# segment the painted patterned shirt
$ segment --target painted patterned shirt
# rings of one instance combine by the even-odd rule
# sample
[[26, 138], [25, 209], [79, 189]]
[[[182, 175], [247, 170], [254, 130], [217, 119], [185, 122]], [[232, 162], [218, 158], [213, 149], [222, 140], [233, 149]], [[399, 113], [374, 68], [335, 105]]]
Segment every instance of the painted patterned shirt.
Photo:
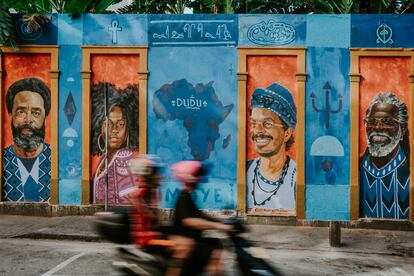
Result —
[[33, 166], [29, 169], [25, 166], [26, 160], [23, 160], [16, 155], [12, 145], [6, 148], [3, 153], [4, 167], [4, 177], [5, 185], [4, 183], [5, 200], [10, 201], [41, 202], [48, 202], [50, 198], [51, 161], [51, 152], [49, 144], [43, 143], [43, 151], [33, 160]]
[[289, 158], [285, 169], [286, 171], [283, 179], [274, 182], [267, 179], [262, 176], [259, 169], [260, 165], [260, 158], [258, 158], [248, 162], [247, 177], [247, 208], [293, 209], [295, 209], [296, 167], [295, 161]]
[[[135, 191], [136, 189], [133, 176], [128, 172], [128, 163], [133, 157], [133, 152], [128, 149], [119, 149], [114, 155], [108, 164], [108, 203], [113, 204], [129, 204], [129, 194]], [[105, 194], [106, 178], [105, 171], [100, 169], [101, 167], [105, 166], [105, 156], [103, 156], [98, 165], [93, 179], [94, 187], [94, 203], [101, 204], [105, 203]]]
[[409, 175], [410, 171], [409, 166], [409, 161], [401, 147], [394, 158], [381, 168], [378, 168], [371, 162], [369, 153], [361, 158], [360, 167], [360, 213], [361, 217], [381, 218], [400, 219], [408, 219], [409, 211]]

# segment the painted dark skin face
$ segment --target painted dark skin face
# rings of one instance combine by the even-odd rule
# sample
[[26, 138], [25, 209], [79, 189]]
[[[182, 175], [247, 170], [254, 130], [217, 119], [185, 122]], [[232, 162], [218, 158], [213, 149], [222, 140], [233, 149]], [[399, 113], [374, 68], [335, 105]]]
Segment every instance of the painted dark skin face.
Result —
[[31, 158], [37, 156], [43, 148], [41, 143], [43, 142], [45, 133], [44, 132], [44, 124], [46, 115], [44, 105], [44, 100], [40, 94], [30, 91], [19, 91], [14, 98], [12, 111], [10, 115], [11, 119], [13, 138], [13, 148], [18, 156], [24, 158]]
[[[44, 102], [42, 97], [40, 94], [29, 91], [22, 91], [17, 93], [14, 99], [12, 112], [11, 116], [13, 125], [17, 127], [25, 125], [29, 125], [38, 129], [42, 127], [44, 123], [45, 119], [45, 115]], [[28, 136], [33, 135], [33, 131], [29, 128], [22, 128], [22, 134]]]
[[291, 130], [289, 129], [285, 130], [283, 126], [282, 122], [278, 116], [273, 112], [267, 109], [259, 107], [255, 107], [257, 108], [253, 108], [250, 118], [251, 128], [251, 138], [254, 144], [256, 150], [259, 155], [266, 156], [271, 156], [279, 153], [285, 150], [287, 140], [291, 137]]
[[[127, 130], [126, 121], [123, 114], [121, 109], [119, 106], [115, 106], [109, 114], [109, 128], [108, 135], [109, 133], [108, 142], [108, 151], [114, 151], [120, 148], [125, 143], [127, 135]], [[102, 127], [102, 138], [105, 142], [106, 132], [106, 124], [104, 119]]]
[[372, 107], [371, 112], [365, 121], [368, 143], [372, 148], [376, 148], [378, 152], [384, 151], [388, 153], [384, 156], [373, 156], [372, 159], [375, 164], [381, 167], [390, 161], [398, 149], [398, 144], [399, 142], [398, 135], [403, 135], [405, 131], [404, 129], [400, 129], [400, 124], [398, 120], [398, 109], [394, 104], [377, 103]]
[[[397, 134], [399, 126], [398, 119], [398, 109], [395, 105], [389, 104], [383, 104], [377, 103], [372, 107], [370, 116], [366, 118], [366, 130], [369, 136], [373, 131], [381, 132], [390, 136], [394, 136]], [[370, 138], [370, 142], [375, 144], [386, 145], [390, 143], [390, 139], [385, 136], [375, 135]]]

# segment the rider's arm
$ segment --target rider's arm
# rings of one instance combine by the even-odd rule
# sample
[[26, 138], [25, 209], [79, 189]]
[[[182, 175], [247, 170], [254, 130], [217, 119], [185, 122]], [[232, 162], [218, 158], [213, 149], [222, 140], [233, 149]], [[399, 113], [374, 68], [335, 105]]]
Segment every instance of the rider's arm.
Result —
[[232, 226], [222, 223], [215, 219], [212, 219], [207, 215], [197, 208], [189, 193], [183, 192], [180, 196], [176, 206], [176, 217], [178, 217], [184, 227], [197, 230], [204, 230], [211, 229], [227, 231], [232, 229]]
[[190, 217], [182, 219], [182, 224], [186, 226], [187, 227], [199, 230], [205, 230], [212, 229], [225, 231], [229, 231], [233, 228], [231, 227], [233, 226], [222, 223], [208, 220], [201, 218]]

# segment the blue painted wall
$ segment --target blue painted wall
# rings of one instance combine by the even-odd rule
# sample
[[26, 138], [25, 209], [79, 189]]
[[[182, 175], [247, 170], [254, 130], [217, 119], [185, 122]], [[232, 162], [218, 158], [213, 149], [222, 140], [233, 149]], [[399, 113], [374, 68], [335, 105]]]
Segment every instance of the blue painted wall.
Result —
[[306, 170], [306, 217], [310, 220], [316, 219], [321, 220], [344, 220], [349, 219], [349, 204], [350, 140], [349, 134], [350, 130], [350, 85], [349, 81], [350, 59], [349, 55], [351, 15], [307, 15], [307, 55], [306, 70], [308, 75], [306, 85], [306, 126], [305, 130], [306, 136], [305, 154]]
[[237, 42], [237, 36], [238, 32], [237, 27], [237, 17], [234, 15], [217, 15], [213, 17], [206, 15], [151, 15], [148, 17], [149, 27], [148, 38], [150, 46], [213, 46], [235, 46]]
[[58, 42], [58, 15], [56, 14], [49, 15], [51, 19], [50, 23], [43, 27], [35, 31], [30, 31], [27, 23], [23, 19], [21, 15], [14, 14], [13, 16], [16, 20], [15, 30], [17, 34], [16, 38], [18, 43], [23, 45], [27, 44], [40, 45], [56, 45]]
[[80, 72], [82, 65], [82, 53], [80, 47], [82, 43], [82, 30], [83, 22], [82, 18], [74, 20], [66, 15], [59, 15], [59, 22], [58, 42], [60, 47], [59, 50], [59, 67], [60, 71], [59, 82], [59, 189], [59, 204], [71, 204], [76, 205], [81, 203], [82, 193], [81, 181], [82, 167], [82, 88]]
[[[148, 152], [161, 156], [166, 164], [171, 164], [177, 161], [195, 159], [194, 149], [200, 148], [201, 153], [199, 158], [212, 163], [213, 169], [207, 183], [203, 184], [197, 192], [197, 200], [202, 208], [213, 209], [234, 209], [236, 200], [236, 187], [237, 165], [235, 161], [237, 157], [237, 81], [236, 77], [237, 59], [237, 50], [233, 47], [184, 47], [154, 47], [149, 50], [149, 67], [150, 75], [148, 83]], [[184, 115], [171, 119], [157, 118], [154, 108], [154, 94], [162, 88], [168, 91], [180, 93], [169, 98], [162, 106], [169, 109], [164, 114], [179, 112]], [[162, 187], [162, 201], [164, 206], [168, 208], [173, 207], [177, 195], [176, 191], [178, 184], [167, 178], [167, 182]], [[204, 135], [211, 119], [219, 117], [224, 107], [233, 105], [230, 112], [223, 122], [218, 125], [218, 136], [213, 137]], [[192, 95], [196, 101], [202, 99], [203, 105], [200, 110], [193, 109], [190, 113], [187, 108], [180, 104], [180, 98], [183, 102], [190, 100]], [[210, 82], [218, 101], [215, 105], [215, 99], [211, 95], [207, 97], [208, 90], [200, 95], [194, 91], [197, 84], [205, 86]], [[172, 85], [190, 86], [191, 88], [183, 90], [167, 88]], [[185, 128], [184, 122], [187, 118], [195, 126], [190, 130]], [[210, 151], [202, 146], [209, 143], [214, 146]], [[170, 101], [175, 101], [175, 108]], [[223, 105], [217, 109], [217, 104]]]
[[239, 46], [304, 46], [306, 39], [306, 15], [298, 15], [294, 16], [284, 15], [239, 15]]
[[384, 48], [409, 47], [413, 47], [414, 43], [414, 14], [406, 14], [402, 15], [352, 15], [352, 30], [351, 47], [361, 47]]
[[[349, 47], [375, 48], [382, 47], [414, 48], [414, 15], [115, 15], [94, 15], [86, 14], [76, 20], [64, 15], [52, 15], [51, 24], [45, 29], [33, 34], [27, 33], [23, 21], [18, 22], [18, 39], [21, 44], [59, 45], [59, 204], [81, 204], [81, 152], [82, 122], [81, 81], [82, 45], [121, 46], [148, 46], [148, 64], [149, 68], [147, 114], [148, 152], [159, 155], [167, 165], [183, 159], [199, 158], [212, 163], [213, 169], [207, 183], [203, 184], [197, 192], [197, 201], [200, 207], [210, 209], [232, 209], [236, 208], [237, 192], [236, 188], [238, 147], [237, 142], [238, 89], [237, 80], [238, 59], [236, 46], [255, 46], [306, 47], [306, 143], [305, 147], [306, 175], [306, 219], [311, 220], [349, 220], [350, 142], [350, 85], [349, 81], [350, 61]], [[173, 207], [179, 186], [166, 172], [166, 184], [162, 186], [162, 205], [168, 208]]]
[[89, 14], [85, 14], [83, 17], [83, 45], [104, 45], [108, 46], [131, 45], [137, 46], [138, 45], [147, 45], [147, 15], [119, 15], [113, 14], [109, 15]]
[[[349, 103], [350, 99], [349, 88], [349, 50], [344, 48], [321, 48], [309, 47], [307, 53], [307, 72], [308, 76], [306, 86], [306, 143], [305, 147], [306, 157], [306, 197], [311, 197], [314, 190], [311, 186], [317, 185], [330, 186], [329, 190], [335, 192], [335, 187], [349, 185], [350, 157], [350, 116]], [[331, 209], [325, 208], [326, 214], [334, 214], [336, 209], [341, 209], [349, 204], [349, 194], [339, 193], [335, 198], [326, 193], [326, 198], [322, 198], [322, 193], [318, 196], [320, 200], [326, 203]], [[317, 206], [313, 206], [314, 201], [307, 201], [307, 212], [311, 212]], [[338, 191], [343, 191], [343, 187], [337, 187]], [[334, 216], [329, 219], [339, 219]]]

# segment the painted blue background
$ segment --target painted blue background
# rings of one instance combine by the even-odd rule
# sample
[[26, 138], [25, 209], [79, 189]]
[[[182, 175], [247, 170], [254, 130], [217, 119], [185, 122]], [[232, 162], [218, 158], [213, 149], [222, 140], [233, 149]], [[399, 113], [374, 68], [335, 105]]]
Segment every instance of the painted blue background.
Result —
[[[400, 47], [413, 47], [414, 43], [414, 14], [405, 14], [401, 15], [351, 15], [352, 20], [351, 22], [352, 26], [351, 35], [351, 47], [363, 47], [367, 48], [372, 47], [372, 48], [385, 47], [389, 48]], [[392, 30], [392, 37], [393, 43], [389, 44], [377, 43], [377, 37], [376, 30], [381, 23], [386, 23]]]
[[345, 185], [306, 185], [306, 220], [335, 220], [344, 221], [350, 220], [350, 190], [349, 186]]
[[[247, 34], [249, 29], [252, 25], [257, 24], [263, 22], [269, 22], [269, 20], [286, 24], [290, 25], [294, 27], [296, 36], [294, 40], [290, 43], [284, 44], [281, 46], [304, 46], [306, 41], [306, 15], [296, 15], [294, 16], [278, 14], [279, 15], [239, 15], [239, 46], [262, 46], [249, 40]], [[268, 46], [280, 46], [280, 45], [270, 44]]]
[[[217, 15], [213, 17], [210, 15], [192, 15], [187, 14], [183, 15], [149, 15], [148, 20], [149, 30], [148, 34], [149, 44], [152, 46], [168, 46], [209, 45], [224, 45], [233, 46], [237, 44], [237, 17], [234, 15]], [[177, 32], [175, 38], [172, 37], [172, 32]], [[213, 37], [206, 37], [207, 32]], [[161, 39], [160, 35], [166, 36]], [[189, 30], [189, 29], [191, 29], [191, 35]]]
[[[306, 166], [306, 219], [346, 219], [346, 210], [349, 205], [349, 197], [350, 145], [350, 106], [350, 88], [349, 79], [350, 59], [349, 50], [345, 48], [316, 48], [312, 47], [307, 49], [307, 67], [306, 100], [306, 126], [305, 130], [306, 136], [305, 142]], [[342, 108], [337, 114], [329, 113], [329, 128], [326, 127], [326, 115], [325, 110], [326, 92], [323, 88], [328, 81], [331, 87], [329, 99], [332, 111], [339, 108], [340, 94], [342, 98]], [[318, 151], [323, 152], [323, 156], [311, 155], [311, 147], [320, 136], [331, 136], [330, 139], [335, 139], [340, 145], [328, 144], [325, 139], [319, 147]], [[332, 170], [324, 170], [322, 165], [324, 161], [332, 164]], [[316, 107], [322, 112], [316, 112], [312, 104], [313, 99]], [[342, 150], [344, 156], [338, 156]], [[313, 186], [322, 186], [319, 189]], [[312, 93], [316, 98], [311, 98]], [[315, 143], [314, 149], [318, 148]]]
[[[235, 104], [233, 110], [219, 127], [221, 136], [215, 143], [215, 147], [208, 159], [214, 166], [209, 178], [209, 182], [201, 185], [205, 190], [205, 194], [210, 193], [204, 198], [202, 190], [198, 191], [197, 203], [203, 208], [212, 209], [235, 209], [236, 196], [237, 158], [237, 80], [236, 76], [237, 68], [237, 50], [232, 47], [190, 47], [184, 48], [180, 47], [168, 48], [163, 46], [149, 49], [149, 68], [150, 74], [148, 84], [148, 140], [148, 152], [161, 156], [164, 162], [169, 165], [178, 161], [194, 159], [187, 144], [187, 131], [183, 125], [183, 121], [179, 120], [165, 122], [155, 117], [152, 103], [154, 92], [165, 84], [170, 84], [176, 80], [185, 79], [194, 86], [198, 83], [206, 84], [211, 81], [215, 81], [213, 85], [216, 94], [223, 105]], [[176, 197], [171, 197], [178, 185], [170, 179], [166, 179], [167, 183], [162, 186], [162, 200], [164, 207], [173, 208]], [[222, 148], [223, 139], [231, 134], [231, 140], [226, 149]], [[167, 202], [167, 195], [170, 196]]]
[[[349, 172], [350, 168], [349, 163], [349, 147], [350, 119], [349, 115], [350, 91], [349, 77], [350, 58], [348, 49], [334, 48], [308, 48], [307, 55], [307, 67], [306, 100], [306, 179], [307, 185], [312, 184], [318, 185], [323, 184], [349, 184]], [[312, 156], [310, 152], [312, 145], [319, 136], [333, 136], [341, 143], [345, 152], [344, 157], [327, 157], [324, 159], [329, 159], [333, 161], [334, 166], [333, 170], [334, 176], [329, 175], [320, 168], [321, 156]], [[324, 87], [327, 81], [330, 85], [330, 100], [331, 110], [336, 110], [339, 106], [339, 95], [342, 95], [342, 109], [337, 114], [330, 113], [329, 118], [329, 127], [327, 130], [325, 120], [326, 119], [325, 112], [326, 108], [325, 104], [326, 96]], [[317, 112], [313, 109], [311, 94], [315, 95], [315, 105], [322, 112]], [[333, 155], [341, 149], [331, 149]], [[331, 178], [336, 178], [333, 182]]]
[[83, 17], [81, 17], [74, 19], [67, 14], [59, 14], [58, 21], [58, 43], [61, 45], [82, 45], [83, 29]]
[[[76, 205], [81, 204], [82, 192], [81, 182], [82, 166], [82, 86], [81, 78], [82, 54], [80, 46], [82, 42], [82, 18], [74, 20], [67, 15], [59, 15], [59, 31], [58, 35], [60, 47], [59, 48], [59, 68], [60, 72], [59, 81], [59, 161], [59, 204], [67, 204]], [[64, 111], [65, 105], [68, 99], [69, 94], [71, 92], [76, 112], [71, 123]], [[67, 133], [74, 135], [78, 137], [67, 137]]]
[[[113, 14], [109, 15], [89, 14], [85, 14], [83, 17], [83, 45], [105, 45], [109, 46], [128, 45], [147, 45], [147, 15], [119, 15]], [[112, 36], [112, 32], [108, 30], [111, 26], [113, 20], [117, 20], [119, 28], [123, 29], [117, 32], [117, 43], [114, 43]]]
[[18, 14], [11, 15], [16, 19], [15, 29], [17, 34], [16, 37], [17, 43], [22, 45], [27, 44], [50, 45], [56, 45], [58, 41], [57, 39], [58, 27], [58, 14], [50, 14], [51, 20], [48, 25], [41, 26], [40, 30], [29, 32], [25, 27], [28, 25], [22, 21], [22, 15]]
[[328, 47], [349, 48], [350, 44], [350, 40], [351, 34], [350, 30], [351, 20], [351, 15], [329, 15], [315, 14], [311, 14], [306, 16], [306, 45], [309, 47]]

